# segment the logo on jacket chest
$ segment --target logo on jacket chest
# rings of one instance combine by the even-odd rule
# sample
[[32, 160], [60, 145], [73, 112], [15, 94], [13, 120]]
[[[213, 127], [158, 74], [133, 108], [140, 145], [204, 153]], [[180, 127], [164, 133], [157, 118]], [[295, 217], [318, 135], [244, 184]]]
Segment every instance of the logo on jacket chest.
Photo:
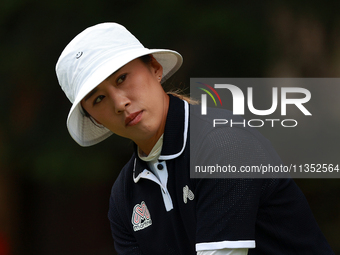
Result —
[[132, 217], [131, 222], [132, 222], [134, 231], [138, 231], [143, 229], [153, 224], [152, 223], [152, 222], [150, 214], [148, 209], [144, 201], [142, 201], [141, 204], [136, 204], [133, 209]]
[[185, 204], [188, 202], [188, 198], [190, 200], [192, 200], [194, 199], [194, 195], [192, 191], [191, 191], [187, 185], [184, 187], [183, 188], [183, 200]]

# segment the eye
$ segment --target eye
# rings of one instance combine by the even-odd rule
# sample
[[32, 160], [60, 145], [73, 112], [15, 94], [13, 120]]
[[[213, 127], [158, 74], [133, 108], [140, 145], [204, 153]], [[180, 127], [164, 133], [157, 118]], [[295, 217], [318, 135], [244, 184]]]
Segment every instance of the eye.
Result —
[[96, 97], [93, 103], [93, 105], [95, 105], [101, 102], [102, 100], [105, 96], [101, 95], [97, 97]]
[[121, 84], [126, 78], [127, 74], [122, 74], [124, 75], [119, 76], [116, 81], [118, 83], [116, 84]]

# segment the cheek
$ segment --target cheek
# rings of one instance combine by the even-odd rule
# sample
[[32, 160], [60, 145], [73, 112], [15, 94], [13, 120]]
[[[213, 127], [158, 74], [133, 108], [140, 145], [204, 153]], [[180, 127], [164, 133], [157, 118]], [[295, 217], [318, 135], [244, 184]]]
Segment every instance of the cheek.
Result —
[[158, 83], [159, 84], [154, 84], [151, 86], [150, 87], [148, 95], [149, 102], [155, 104], [153, 105], [157, 105], [158, 108], [163, 108], [165, 92], [164, 91], [160, 84]]
[[118, 127], [119, 125], [119, 121], [117, 120], [117, 116], [116, 116], [111, 112], [109, 108], [104, 108], [102, 109], [97, 111], [97, 110], [93, 113], [93, 117], [96, 121], [112, 131], [114, 131], [111, 129]]

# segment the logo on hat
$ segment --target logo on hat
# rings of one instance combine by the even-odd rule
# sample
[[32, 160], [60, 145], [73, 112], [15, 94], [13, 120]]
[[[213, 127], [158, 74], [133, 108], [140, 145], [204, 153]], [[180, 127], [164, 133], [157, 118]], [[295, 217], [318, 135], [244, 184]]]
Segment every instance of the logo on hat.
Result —
[[79, 59], [83, 54], [83, 52], [78, 52], [76, 55], [76, 59]]
[[134, 207], [131, 221], [132, 221], [134, 231], [138, 231], [143, 229], [153, 224], [152, 223], [152, 222], [149, 211], [144, 201], [142, 201], [141, 204], [136, 204]]

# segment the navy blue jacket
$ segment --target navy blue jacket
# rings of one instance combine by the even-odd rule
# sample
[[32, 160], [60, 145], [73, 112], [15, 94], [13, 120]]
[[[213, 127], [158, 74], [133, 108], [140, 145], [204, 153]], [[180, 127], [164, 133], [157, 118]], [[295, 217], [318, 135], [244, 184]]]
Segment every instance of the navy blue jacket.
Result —
[[[164, 134], [163, 147], [159, 161], [167, 172], [167, 182], [165, 187], [159, 184], [145, 162], [139, 159], [135, 152], [113, 185], [110, 201], [109, 218], [117, 254], [171, 255], [186, 255], [195, 254], [199, 250], [210, 250], [226, 248], [249, 248], [249, 254], [272, 254], [276, 255], [299, 254], [333, 254], [310, 211], [308, 204], [303, 194], [291, 179], [233, 179], [229, 178], [209, 179], [190, 179], [190, 144], [189, 127], [198, 127], [202, 140], [192, 141], [191, 147], [203, 160], [227, 165], [231, 163], [235, 165], [259, 163], [281, 164], [280, 159], [268, 141], [254, 129], [222, 127], [217, 129], [212, 127], [209, 117], [200, 115], [198, 107], [191, 107], [190, 122], [189, 126], [189, 108], [187, 103], [170, 95], [170, 104]], [[171, 200], [171, 208], [164, 206]], [[223, 146], [215, 149], [217, 143]], [[211, 148], [208, 154], [206, 148]]]

